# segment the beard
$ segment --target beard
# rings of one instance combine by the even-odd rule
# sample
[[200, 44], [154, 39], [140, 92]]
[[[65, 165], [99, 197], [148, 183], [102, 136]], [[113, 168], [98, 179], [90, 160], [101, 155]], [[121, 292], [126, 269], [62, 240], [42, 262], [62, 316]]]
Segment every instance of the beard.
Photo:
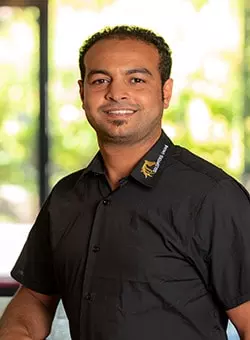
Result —
[[112, 124], [118, 127], [122, 126], [123, 125], [127, 123], [125, 121], [120, 119], [121, 120], [117, 119], [115, 120], [114, 121], [113, 119]]
[[136, 123], [130, 122], [129, 120], [122, 117], [116, 117], [110, 118], [108, 122], [104, 122], [100, 120], [95, 120], [93, 116], [86, 114], [86, 117], [89, 123], [96, 132], [99, 143], [104, 144], [122, 145], [126, 145], [131, 146], [139, 142], [149, 135], [158, 127], [161, 126], [162, 113], [161, 112], [156, 116], [149, 122], [145, 124], [143, 119], [138, 120]]
[[105, 125], [96, 123], [95, 121], [88, 117], [87, 118], [88, 122], [95, 131], [99, 140], [105, 143], [110, 144], [127, 144], [125, 143], [131, 144], [133, 137], [134, 133], [131, 131], [132, 132], [127, 132], [120, 130], [119, 132], [119, 128], [123, 126], [127, 125], [127, 121], [125, 119], [117, 118], [114, 119], [109, 121], [109, 124], [114, 127], [110, 129]]

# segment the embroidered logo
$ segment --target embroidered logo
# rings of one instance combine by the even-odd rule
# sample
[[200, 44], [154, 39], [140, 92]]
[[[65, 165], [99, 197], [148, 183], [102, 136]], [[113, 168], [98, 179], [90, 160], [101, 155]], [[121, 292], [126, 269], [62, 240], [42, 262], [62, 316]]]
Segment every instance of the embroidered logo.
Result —
[[150, 177], [151, 177], [155, 174], [154, 173], [153, 169], [150, 168], [156, 165], [156, 162], [145, 160], [143, 165], [141, 169], [141, 171], [145, 177], [145, 178]]
[[152, 177], [157, 172], [164, 157], [168, 148], [168, 145], [164, 145], [164, 147], [159, 156], [156, 162], [152, 161], [145, 160], [143, 165], [141, 169], [141, 172], [144, 174], [145, 178]]
[[162, 161], [162, 160], [164, 157], [168, 148], [168, 145], [164, 145], [164, 147], [156, 162], [156, 164], [153, 170], [154, 175], [158, 170]]

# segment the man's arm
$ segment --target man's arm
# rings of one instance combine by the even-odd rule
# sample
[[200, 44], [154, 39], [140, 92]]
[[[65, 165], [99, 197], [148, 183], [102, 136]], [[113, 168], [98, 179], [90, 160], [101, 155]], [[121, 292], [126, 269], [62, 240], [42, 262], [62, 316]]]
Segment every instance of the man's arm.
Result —
[[249, 301], [227, 311], [228, 316], [236, 328], [239, 334], [241, 340], [250, 340], [250, 301]]
[[21, 287], [7, 307], [0, 321], [0, 340], [31, 340], [29, 339], [38, 340], [45, 339], [50, 333], [52, 323], [59, 300], [59, 296], [50, 296], [41, 294], [24, 287]]

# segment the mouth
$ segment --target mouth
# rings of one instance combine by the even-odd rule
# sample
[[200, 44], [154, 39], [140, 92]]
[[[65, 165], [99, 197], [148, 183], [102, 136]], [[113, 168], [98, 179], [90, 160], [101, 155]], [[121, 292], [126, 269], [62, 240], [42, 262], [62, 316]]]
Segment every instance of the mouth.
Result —
[[130, 115], [134, 114], [137, 110], [127, 109], [112, 109], [108, 110], [105, 110], [104, 112], [109, 115], [121, 116], [124, 115]]

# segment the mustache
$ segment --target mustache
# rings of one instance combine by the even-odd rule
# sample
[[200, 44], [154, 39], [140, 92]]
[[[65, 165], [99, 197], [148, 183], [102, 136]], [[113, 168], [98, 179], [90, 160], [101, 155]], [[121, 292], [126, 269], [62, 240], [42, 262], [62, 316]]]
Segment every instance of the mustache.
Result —
[[136, 111], [141, 107], [137, 104], [133, 104], [124, 102], [121, 104], [122, 103], [117, 103], [101, 105], [98, 110], [101, 111], [119, 110], [126, 109]]

